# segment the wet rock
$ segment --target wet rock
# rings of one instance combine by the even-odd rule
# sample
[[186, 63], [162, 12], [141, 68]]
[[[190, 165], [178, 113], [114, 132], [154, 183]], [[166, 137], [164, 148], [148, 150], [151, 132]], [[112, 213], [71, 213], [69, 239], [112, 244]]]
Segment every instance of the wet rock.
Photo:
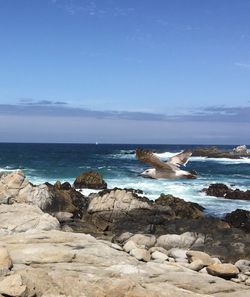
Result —
[[215, 183], [217, 184], [210, 184], [208, 188], [204, 188], [202, 191], [206, 193], [207, 195], [212, 196], [218, 197], [222, 197], [226, 199], [245, 200], [250, 200], [250, 190], [244, 191], [243, 191], [239, 189], [233, 189], [228, 187], [227, 185], [219, 183]]
[[227, 214], [225, 217], [225, 221], [229, 223], [231, 227], [239, 228], [245, 231], [246, 232], [250, 233], [250, 211], [240, 209], [236, 209], [236, 210], [232, 212]]
[[194, 219], [202, 217], [204, 208], [198, 204], [197, 203], [187, 202], [185, 200], [172, 196], [174, 195], [169, 195], [161, 194], [159, 198], [155, 200], [155, 204], [157, 205], [164, 206], [168, 206], [173, 210], [175, 214], [174, 214], [176, 218], [190, 218]]
[[107, 183], [103, 180], [102, 176], [99, 172], [89, 171], [87, 172], [85, 172], [79, 175], [74, 182], [74, 187], [80, 189], [84, 188], [95, 189], [106, 189], [107, 187]]
[[225, 197], [226, 195], [230, 190], [230, 189], [227, 185], [220, 183], [214, 183], [216, 184], [212, 184], [207, 188], [205, 188], [201, 191], [204, 192], [210, 196], [221, 197]]
[[208, 266], [207, 268], [207, 272], [212, 275], [220, 277], [227, 279], [233, 278], [236, 277], [239, 273], [239, 272], [238, 268], [234, 265], [229, 263], [224, 263], [226, 264], [213, 264]]

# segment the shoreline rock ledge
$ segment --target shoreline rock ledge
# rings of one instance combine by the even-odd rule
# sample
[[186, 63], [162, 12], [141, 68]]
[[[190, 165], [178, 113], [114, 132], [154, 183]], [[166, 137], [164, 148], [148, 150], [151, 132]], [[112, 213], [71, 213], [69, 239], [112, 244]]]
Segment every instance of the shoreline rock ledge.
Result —
[[[73, 214], [78, 203], [82, 200], [82, 218], [69, 218], [67, 230], [65, 223], [61, 224], [56, 217], [44, 212], [36, 203], [40, 198], [32, 199], [34, 192], [40, 191], [27, 181], [20, 172], [10, 175], [3, 175], [0, 179], [0, 296], [31, 297], [138, 297], [229, 297], [249, 297], [250, 261], [242, 257], [235, 263], [221, 263], [222, 259], [215, 256], [223, 249], [216, 237], [210, 237], [204, 233], [185, 230], [184, 225], [205, 230], [211, 229], [211, 222], [201, 226], [202, 220], [206, 220], [200, 207], [194, 204], [187, 204], [182, 200], [172, 196], [161, 196], [158, 201], [153, 202], [146, 198], [137, 196], [132, 190], [116, 189], [103, 191], [99, 196], [95, 194], [90, 197], [77, 196], [68, 184], [42, 185], [46, 195], [42, 195], [41, 199], [49, 197], [51, 203], [62, 199], [60, 206], [71, 205]], [[108, 221], [108, 228], [127, 231], [116, 236], [116, 243], [96, 238], [89, 234], [71, 232], [70, 225], [79, 223], [83, 220], [94, 223], [104, 227]], [[240, 241], [244, 233], [240, 229], [238, 233], [230, 233], [231, 229], [221, 224], [224, 236], [228, 236], [234, 245], [234, 249], [245, 251]], [[143, 234], [135, 227], [138, 215], [148, 217], [155, 227], [148, 230], [152, 233]], [[214, 253], [195, 250], [199, 248], [204, 249], [211, 242]], [[141, 219], [138, 229], [145, 230], [145, 220]], [[67, 220], [68, 216], [64, 213], [57, 214], [58, 218]], [[135, 226], [132, 233], [127, 232], [129, 226]], [[215, 227], [224, 222], [213, 221]], [[27, 200], [26, 193], [32, 193]], [[129, 216], [132, 220], [127, 224]], [[211, 270], [217, 276], [211, 275]], [[21, 185], [21, 189], [14, 187]]]

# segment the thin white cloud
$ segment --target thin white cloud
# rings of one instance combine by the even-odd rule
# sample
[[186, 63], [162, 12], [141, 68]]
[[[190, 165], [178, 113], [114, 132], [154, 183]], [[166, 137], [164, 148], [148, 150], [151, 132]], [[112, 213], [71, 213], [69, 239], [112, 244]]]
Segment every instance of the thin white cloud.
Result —
[[250, 70], [250, 62], [244, 63], [243, 63], [238, 62], [234, 63], [234, 65], [241, 68], [248, 69]]

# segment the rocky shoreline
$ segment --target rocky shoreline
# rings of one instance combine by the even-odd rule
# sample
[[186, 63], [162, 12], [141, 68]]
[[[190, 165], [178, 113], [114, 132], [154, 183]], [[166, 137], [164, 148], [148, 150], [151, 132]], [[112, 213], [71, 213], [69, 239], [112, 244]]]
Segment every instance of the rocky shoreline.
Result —
[[[170, 195], [162, 195], [154, 202], [142, 196], [142, 192], [131, 189], [106, 189], [86, 197], [68, 183], [45, 184], [36, 186], [31, 184], [20, 170], [7, 174], [1, 174], [0, 179], [0, 296], [21, 296], [25, 297], [36, 296], [98, 296], [131, 297], [150, 296], [154, 297], [169, 296], [218, 296], [245, 297], [250, 296], [250, 230], [241, 224], [235, 227], [235, 214], [231, 213], [223, 220], [205, 216], [201, 206]], [[95, 174], [94, 180], [88, 177], [93, 187], [96, 179], [105, 187], [103, 180]]]
[[250, 153], [245, 145], [241, 145], [243, 146], [239, 146], [230, 151], [225, 151], [221, 150], [215, 146], [207, 147], [198, 147], [193, 150], [192, 151], [192, 156], [197, 157], [217, 158], [224, 158], [235, 159], [246, 158], [250, 158]]

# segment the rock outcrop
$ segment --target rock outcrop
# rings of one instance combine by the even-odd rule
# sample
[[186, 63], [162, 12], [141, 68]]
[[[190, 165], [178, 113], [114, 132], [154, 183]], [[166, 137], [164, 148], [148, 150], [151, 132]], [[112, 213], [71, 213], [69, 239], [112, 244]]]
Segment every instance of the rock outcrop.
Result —
[[206, 193], [206, 195], [218, 197], [222, 197], [226, 199], [241, 200], [250, 200], [250, 190], [243, 191], [239, 189], [235, 189], [230, 188], [226, 185], [221, 183], [214, 183], [216, 184], [212, 184], [207, 188], [205, 188], [201, 191]]
[[161, 197], [154, 202], [145, 197], [138, 196], [133, 190], [128, 190], [116, 188], [112, 190], [105, 190], [91, 196], [88, 207], [87, 212], [91, 221], [95, 226], [103, 231], [111, 231], [115, 234], [122, 233], [126, 231], [137, 233], [155, 233], [158, 225], [159, 226], [172, 219], [185, 218], [198, 218], [203, 216], [202, 207], [194, 203], [188, 203], [183, 200], [170, 195], [161, 195]]
[[240, 209], [236, 209], [236, 210], [232, 212], [227, 214], [225, 217], [225, 221], [229, 223], [231, 227], [239, 228], [243, 230], [248, 233], [250, 233], [250, 211]]
[[[149, 258], [149, 252], [134, 250], [130, 254], [114, 249], [109, 242], [97, 240], [90, 235], [56, 231], [47, 231], [18, 233], [0, 237], [1, 242], [8, 251], [13, 263], [11, 274], [0, 280], [0, 291], [3, 295], [28, 297], [33, 296], [67, 296], [76, 297], [80, 296], [93, 297], [115, 296], [120, 297], [193, 297], [222, 296], [229, 293], [234, 297], [244, 293], [247, 297], [248, 287], [243, 284], [239, 284], [186, 268], [179, 263], [165, 261], [161, 263]], [[141, 257], [143, 253], [146, 258]]]
[[102, 176], [99, 172], [89, 171], [87, 172], [85, 172], [79, 175], [74, 182], [74, 187], [78, 189], [86, 188], [93, 189], [106, 189], [107, 187], [107, 183], [103, 180]]
[[67, 212], [72, 213], [74, 217], [81, 217], [85, 211], [87, 207], [87, 198], [77, 191], [71, 187], [69, 183], [61, 184], [57, 182], [54, 186], [48, 183], [43, 184], [39, 185], [34, 185], [28, 181], [24, 174], [21, 170], [18, 170], [8, 174], [2, 174], [0, 178], [0, 204], [26, 203], [36, 205], [42, 210], [49, 213], [63, 212]]
[[249, 158], [250, 156], [250, 154], [247, 149], [246, 146], [239, 146], [230, 151], [224, 151], [219, 149], [215, 146], [210, 146], [212, 147], [199, 147], [193, 150], [192, 155], [193, 156], [198, 156], [212, 158], [223, 158], [238, 159], [244, 157]]

